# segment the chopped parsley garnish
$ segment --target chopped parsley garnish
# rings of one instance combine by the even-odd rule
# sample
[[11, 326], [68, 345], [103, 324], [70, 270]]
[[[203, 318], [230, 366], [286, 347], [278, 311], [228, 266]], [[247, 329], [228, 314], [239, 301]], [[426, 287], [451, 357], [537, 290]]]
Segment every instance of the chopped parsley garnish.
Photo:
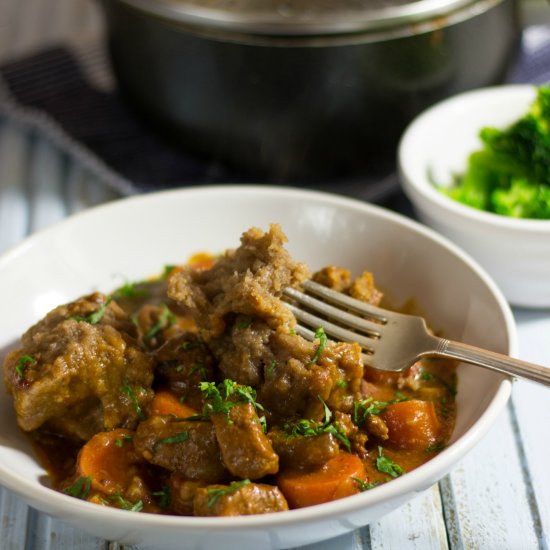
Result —
[[161, 308], [159, 314], [157, 322], [144, 334], [143, 339], [145, 342], [149, 342], [153, 338], [158, 335], [161, 331], [173, 325], [177, 322], [177, 318], [175, 314], [171, 311], [167, 305], [163, 303], [160, 307]]
[[277, 365], [277, 361], [274, 359], [273, 359], [268, 367], [267, 367], [266, 371], [266, 375], [269, 379], [270, 378], [273, 376], [275, 369]]
[[88, 497], [91, 487], [92, 478], [88, 476], [82, 476], [77, 479], [72, 485], [67, 488], [63, 490], [63, 493], [73, 497], [78, 498], [84, 500]]
[[134, 512], [140, 512], [143, 508], [143, 504], [142, 499], [135, 503], [133, 503], [125, 499], [119, 494], [115, 494], [113, 495], [108, 495], [107, 498], [112, 502], [118, 505], [122, 509]]
[[215, 505], [218, 499], [229, 494], [233, 493], [239, 489], [251, 483], [250, 479], [243, 479], [245, 480], [231, 482], [229, 486], [225, 487], [213, 488], [207, 489], [208, 500], [207, 501], [207, 507], [211, 508], [211, 507]]
[[437, 443], [435, 444], [430, 446], [423, 450], [428, 453], [435, 452], [439, 452], [446, 448], [446, 445], [442, 443]]
[[362, 492], [369, 490], [379, 485], [381, 483], [377, 482], [366, 482], [356, 477], [352, 477], [353, 481], [355, 481], [356, 484], [359, 491]]
[[315, 364], [319, 359], [323, 351], [326, 346], [328, 339], [323, 328], [320, 327], [315, 330], [314, 338], [319, 341], [319, 343], [315, 353], [309, 363], [310, 364]]
[[191, 374], [199, 373], [199, 374], [201, 378], [205, 378], [207, 373], [204, 364], [200, 363], [195, 363], [191, 368], [188, 373], [189, 376], [193, 375]]
[[198, 343], [197, 342], [189, 341], [185, 341], [180, 345], [180, 349], [184, 350], [188, 350], [196, 348], [198, 345]]
[[185, 431], [172, 436], [167, 437], [159, 439], [155, 444], [155, 449], [158, 445], [165, 444], [173, 444], [185, 442], [189, 439], [189, 432]]
[[126, 281], [124, 284], [113, 292], [113, 296], [115, 299], [128, 298], [133, 298], [148, 297], [151, 293], [145, 288], [141, 288], [137, 286], [144, 283]]
[[264, 411], [262, 404], [256, 402], [256, 391], [251, 387], [238, 384], [231, 379], [226, 379], [218, 384], [214, 382], [200, 382], [199, 387], [206, 402], [203, 408], [202, 418], [207, 418], [212, 414], [222, 413], [228, 415], [231, 408], [240, 403], [249, 403], [253, 405], [256, 410]]
[[352, 419], [355, 424], [359, 425], [365, 422], [367, 416], [381, 414], [389, 405], [408, 400], [408, 397], [399, 392], [396, 392], [396, 398], [389, 401], [378, 401], [371, 397], [366, 398], [362, 400], [354, 402], [353, 407]]
[[137, 415], [140, 420], [144, 420], [145, 416], [140, 406], [136, 395], [132, 387], [127, 382], [122, 388], [122, 390], [128, 397], [132, 403]]
[[124, 435], [123, 437], [115, 439], [115, 444], [116, 446], [121, 448], [125, 442], [131, 442], [133, 439], [134, 438], [130, 435]]
[[435, 380], [442, 384], [452, 396], [456, 396], [457, 390], [455, 384], [448, 382], [440, 376], [434, 373], [429, 371], [423, 370], [421, 374], [421, 379], [427, 381], [433, 381]]
[[30, 366], [35, 365], [38, 361], [33, 357], [26, 354], [19, 358], [15, 367], [15, 371], [20, 378], [23, 378], [25, 370]]
[[313, 437], [328, 433], [332, 434], [335, 438], [339, 440], [349, 452], [351, 449], [351, 444], [348, 438], [337, 423], [331, 422], [332, 418], [332, 412], [323, 400], [319, 396], [319, 399], [323, 405], [324, 409], [324, 421], [320, 423], [313, 420], [303, 419], [290, 423], [283, 424], [283, 431], [290, 437]]
[[245, 329], [249, 328], [252, 324], [252, 322], [253, 322], [251, 318], [243, 318], [237, 322], [236, 327], [239, 329]]
[[159, 497], [158, 503], [161, 508], [167, 508], [171, 503], [171, 490], [170, 486], [166, 485], [159, 491], [153, 492], [153, 496]]
[[94, 325], [99, 323], [103, 317], [109, 305], [112, 300], [112, 296], [109, 296], [104, 303], [101, 304], [98, 309], [89, 314], [85, 316], [75, 315], [68, 318], [74, 320], [81, 322], [86, 322], [90, 324]]
[[378, 455], [376, 458], [375, 465], [378, 470], [379, 471], [387, 474], [394, 478], [398, 477], [404, 474], [406, 472], [401, 467], [391, 459], [383, 455], [383, 449], [380, 445], [378, 448]]
[[162, 279], [167, 278], [171, 273], [177, 266], [178, 265], [168, 264], [166, 265], [165, 265], [162, 273], [161, 276]]

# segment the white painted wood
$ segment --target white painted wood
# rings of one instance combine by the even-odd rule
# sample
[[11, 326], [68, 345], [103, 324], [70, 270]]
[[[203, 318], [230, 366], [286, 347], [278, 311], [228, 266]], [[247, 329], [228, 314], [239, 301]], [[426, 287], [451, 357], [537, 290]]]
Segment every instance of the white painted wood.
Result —
[[455, 506], [454, 515], [456, 525], [452, 525], [452, 531], [459, 534], [460, 543], [464, 549], [505, 550], [532, 550], [538, 548], [538, 539], [525, 490], [522, 468], [508, 410], [502, 413], [494, 426], [480, 443], [450, 474], [452, 486], [452, 499], [443, 505]]
[[29, 508], [10, 492], [0, 487], [0, 548], [3, 550], [21, 550], [25, 548], [26, 531]]
[[0, 122], [0, 253], [18, 242], [27, 234], [28, 226], [28, 216], [27, 199], [25, 186], [27, 165], [28, 141], [25, 132], [18, 126], [12, 123]]
[[[550, 389], [527, 382], [519, 381], [514, 385], [513, 402], [519, 432], [518, 436], [522, 445], [525, 472], [528, 476], [526, 488], [535, 519], [541, 548], [547, 549], [550, 545]], [[521, 345], [520, 358], [550, 367], [550, 312], [515, 311]]]
[[416, 498], [384, 517], [376, 523], [370, 526], [370, 542], [372, 550], [396, 549], [401, 550], [443, 550], [448, 548], [446, 531], [443, 516], [442, 504], [438, 485], [435, 485], [428, 490], [420, 494]]
[[27, 548], [49, 550], [105, 550], [106, 542], [91, 536], [85, 534], [47, 516], [31, 509], [29, 516], [27, 539]]

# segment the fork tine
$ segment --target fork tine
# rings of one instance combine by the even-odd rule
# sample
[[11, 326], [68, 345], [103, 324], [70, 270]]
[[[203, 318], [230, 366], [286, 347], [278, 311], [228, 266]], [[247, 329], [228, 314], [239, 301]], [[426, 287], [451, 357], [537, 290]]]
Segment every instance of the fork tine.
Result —
[[383, 309], [361, 301], [329, 288], [311, 280], [306, 280], [302, 285], [305, 290], [330, 302], [336, 305], [358, 313], [371, 319], [380, 324], [388, 324], [388, 312]]
[[[339, 322], [372, 338], [378, 339], [381, 335], [380, 331], [381, 325], [371, 321], [346, 312], [325, 302], [291, 288], [288, 288], [284, 291], [286, 296], [292, 298], [299, 304], [305, 306], [311, 310], [335, 321]], [[296, 317], [296, 311], [303, 311], [296, 309], [293, 311]]]
[[[286, 303], [287, 307], [291, 310], [297, 320], [305, 324], [309, 327], [317, 328], [322, 327], [327, 335], [335, 338], [341, 341], [352, 342], [356, 342], [364, 349], [374, 354], [374, 343], [377, 341], [353, 331], [345, 329], [331, 322], [326, 319], [300, 309], [293, 305]], [[303, 336], [313, 341], [313, 332], [305, 333], [303, 325], [302, 328]]]

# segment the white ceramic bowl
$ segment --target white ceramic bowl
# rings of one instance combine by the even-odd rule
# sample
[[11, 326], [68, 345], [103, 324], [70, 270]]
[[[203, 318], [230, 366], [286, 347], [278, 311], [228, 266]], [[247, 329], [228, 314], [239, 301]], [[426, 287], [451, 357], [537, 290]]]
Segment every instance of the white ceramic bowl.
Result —
[[417, 117], [404, 132], [399, 148], [398, 163], [401, 182], [405, 192], [410, 199], [420, 220], [459, 245], [478, 261], [494, 279], [512, 305], [540, 308], [550, 307], [550, 220], [515, 219], [471, 208], [446, 197], [433, 186], [433, 179], [444, 185], [450, 183], [452, 175], [464, 172], [468, 154], [482, 146], [478, 136], [481, 127], [488, 126], [505, 127], [526, 113], [537, 92], [532, 85], [506, 85], [463, 93], [435, 105]]
[[[398, 305], [413, 296], [434, 326], [445, 331], [446, 335], [505, 353], [515, 353], [516, 341], [513, 317], [502, 295], [488, 276], [460, 250], [420, 224], [380, 208], [327, 194], [265, 186], [224, 186], [165, 192], [127, 199], [85, 212], [30, 238], [0, 259], [0, 355], [13, 346], [21, 333], [53, 307], [97, 288], [107, 292], [120, 285], [122, 276], [134, 281], [158, 272], [164, 265], [185, 261], [194, 251], [218, 251], [238, 245], [240, 234], [253, 225], [266, 229], [270, 222], [279, 222], [288, 237], [291, 254], [316, 269], [330, 262], [350, 267], [356, 274], [367, 267]], [[451, 445], [430, 462], [400, 478], [366, 492], [334, 502], [278, 514], [225, 518], [173, 517], [123, 511], [87, 503], [52, 491], [24, 436], [17, 430], [10, 397], [0, 391], [0, 482], [35, 507], [99, 537], [152, 548], [179, 549], [184, 540], [187, 548], [256, 550], [298, 546], [333, 537], [372, 522], [438, 481], [485, 434], [510, 396], [511, 382], [507, 377], [478, 368], [468, 367], [459, 370], [458, 417]]]

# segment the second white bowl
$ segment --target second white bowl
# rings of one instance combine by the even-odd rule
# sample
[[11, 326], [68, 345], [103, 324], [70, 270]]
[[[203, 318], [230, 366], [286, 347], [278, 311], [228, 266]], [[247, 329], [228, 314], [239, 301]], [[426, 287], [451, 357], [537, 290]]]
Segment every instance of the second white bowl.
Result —
[[525, 114], [536, 95], [536, 87], [529, 85], [508, 85], [482, 89], [457, 95], [430, 108], [414, 120], [405, 131], [399, 147], [398, 162], [400, 177], [404, 191], [410, 199], [420, 220], [459, 245], [476, 259], [492, 276], [510, 303], [514, 305], [538, 308], [550, 307], [550, 220], [532, 220], [511, 218], [478, 210], [452, 200], [436, 189], [434, 180], [442, 184], [450, 182], [452, 175], [465, 171], [468, 154], [482, 146], [477, 134], [484, 125], [504, 128]]

